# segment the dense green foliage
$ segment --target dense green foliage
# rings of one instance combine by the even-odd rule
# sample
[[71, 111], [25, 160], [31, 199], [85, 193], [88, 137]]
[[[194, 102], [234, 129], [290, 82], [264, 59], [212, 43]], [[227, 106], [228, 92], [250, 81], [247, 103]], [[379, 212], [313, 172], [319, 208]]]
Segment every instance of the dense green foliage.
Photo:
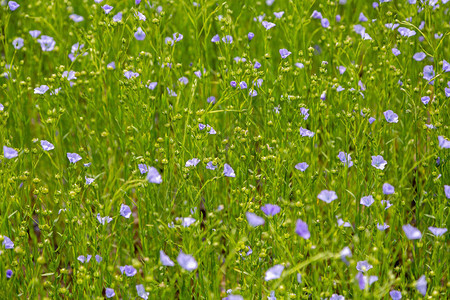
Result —
[[[144, 285], [150, 299], [220, 299], [232, 293], [247, 299], [267, 299], [271, 292], [278, 299], [318, 299], [341, 295], [348, 299], [390, 299], [390, 290], [400, 291], [405, 299], [422, 298], [416, 283], [423, 274], [427, 281], [426, 297], [446, 299], [450, 285], [448, 232], [438, 237], [427, 227], [447, 228], [450, 191], [449, 145], [450, 83], [450, 2], [433, 4], [403, 0], [381, 3], [374, 9], [370, 1], [353, 0], [343, 1], [240, 1], [184, 0], [151, 2], [75, 0], [23, 1], [13, 11], [5, 0], [0, 7], [0, 127], [0, 232], [0, 299], [101, 299], [107, 296], [106, 288], [115, 290], [112, 299], [135, 299], [138, 295], [136, 285]], [[181, 251], [192, 256], [199, 266], [189, 272], [175, 261]], [[363, 275], [379, 277], [371, 286], [355, 266], [363, 260], [374, 266]], [[161, 174], [161, 184], [149, 182], [152, 178], [140, 171], [139, 163]], [[285, 267], [280, 277], [266, 281], [266, 271], [279, 264]], [[402, 227], [408, 223], [420, 230], [421, 238], [410, 240]], [[274, 217], [265, 215], [260, 208], [269, 203], [282, 208]], [[335, 191], [337, 199], [328, 204], [317, 197], [324, 190]], [[164, 266], [159, 259], [161, 249], [175, 262], [175, 266]], [[298, 233], [298, 218], [307, 224], [311, 237]], [[253, 227], [249, 211], [264, 218], [265, 224]], [[121, 273], [120, 266], [131, 265], [138, 271], [133, 277]], [[373, 155], [386, 159], [385, 167], [373, 167]], [[339, 254], [347, 246], [351, 252], [347, 265]], [[82, 159], [74, 164], [69, 161], [67, 153], [78, 153]], [[120, 214], [121, 204], [131, 207], [129, 219]], [[384, 112], [392, 110], [399, 119], [388, 122]], [[361, 198], [372, 195], [375, 202], [366, 206], [361, 203]], [[46, 52], [42, 34], [54, 38]], [[382, 193], [385, 182], [396, 188], [394, 193]], [[416, 32], [414, 36], [402, 36], [400, 27]], [[197, 166], [186, 166], [187, 160], [199, 158]], [[349, 153], [351, 159], [338, 159], [339, 152]], [[46, 152], [42, 139], [55, 146]], [[235, 175], [223, 171], [226, 163], [234, 170]], [[41, 30], [40, 37], [31, 37], [30, 30]], [[108, 4], [114, 7], [107, 15], [102, 7]], [[300, 162], [309, 164], [305, 171], [298, 170]], [[412, 57], [421, 51], [426, 57], [421, 60]], [[391, 226], [384, 231], [376, 227], [384, 223]], [[290, 54], [283, 58], [279, 49], [287, 49]], [[389, 200], [392, 206], [387, 209], [381, 200]], [[121, 11], [121, 22], [112, 20]], [[49, 91], [35, 90], [45, 84]], [[211, 160], [215, 170], [205, 168]], [[83, 263], [81, 255], [93, 257]], [[315, 9], [322, 17], [311, 17]], [[300, 128], [312, 131], [300, 135]], [[8, 248], [8, 237], [15, 246]], [[220, 41], [211, 41], [217, 33]], [[402, 53], [395, 56], [393, 47]]]

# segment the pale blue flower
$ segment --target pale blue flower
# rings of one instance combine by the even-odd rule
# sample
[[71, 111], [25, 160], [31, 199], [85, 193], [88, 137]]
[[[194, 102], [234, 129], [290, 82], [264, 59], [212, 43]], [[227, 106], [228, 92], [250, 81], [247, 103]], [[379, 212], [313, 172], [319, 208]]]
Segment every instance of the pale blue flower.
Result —
[[21, 6], [16, 2], [14, 1], [9, 1], [8, 4], [8, 6], [11, 11], [14, 11], [19, 7]]
[[427, 283], [425, 275], [423, 275], [417, 280], [416, 285], [416, 287], [418, 291], [423, 295], [421, 296], [425, 296], [427, 291]]
[[113, 8], [113, 7], [107, 4], [103, 6], [102, 7], [103, 11], [104, 9], [105, 14], [109, 14]]
[[360, 201], [360, 205], [361, 204], [367, 207], [370, 207], [374, 202], [375, 201], [372, 195], [367, 196], [363, 197], [362, 197]]
[[223, 170], [224, 176], [229, 177], [236, 177], [236, 175], [234, 171], [231, 166], [225, 163], [224, 166], [224, 172]]
[[189, 167], [193, 166], [194, 168], [200, 161], [200, 160], [196, 158], [194, 158], [189, 160], [185, 163], [185, 167]]
[[134, 35], [136, 39], [136, 40], [141, 41], [145, 39], [146, 35], [144, 31], [143, 31], [141, 27], [138, 27], [136, 33], [135, 31]]
[[7, 159], [11, 159], [16, 157], [18, 156], [18, 152], [14, 149], [6, 146], [3, 146], [4, 157]]
[[94, 182], [95, 179], [94, 178], [90, 178], [85, 176], [85, 184], [88, 185], [89, 185]]
[[3, 236], [3, 240], [2, 244], [5, 248], [6, 249], [14, 249], [14, 244], [10, 238], [6, 236]]
[[178, 264], [184, 269], [188, 271], [192, 271], [196, 269], [197, 269], [198, 265], [197, 261], [195, 260], [193, 256], [186, 254], [183, 253], [181, 250], [177, 258], [177, 260]]
[[23, 38], [19, 38], [21, 37], [14, 39], [12, 43], [14, 48], [17, 50], [21, 49], [23, 47], [24, 43], [24, 42]]
[[138, 296], [142, 298], [143, 299], [147, 300], [149, 296], [149, 292], [147, 292], [146, 293], [145, 288], [141, 283], [140, 285], [136, 285], [136, 288]]
[[159, 184], [162, 183], [162, 178], [157, 169], [153, 167], [149, 167], [147, 174], [147, 180], [151, 183]]
[[319, 199], [329, 204], [330, 203], [335, 200], [338, 199], [337, 195], [334, 191], [328, 190], [323, 190], [319, 193], [318, 198]]
[[279, 52], [281, 56], [282, 59], [284, 59], [288, 57], [288, 56], [292, 53], [286, 49], [280, 49]]
[[167, 266], [175, 266], [175, 263], [170, 259], [168, 255], [167, 256], [163, 250], [160, 250], [160, 261], [162, 265]]
[[295, 165], [295, 167], [296, 169], [302, 171], [300, 172], [304, 172], [309, 166], [306, 162], [301, 162], [303, 163], [299, 163]]
[[70, 163], [75, 163], [81, 160], [82, 158], [79, 154], [75, 153], [67, 153], [67, 157]]
[[255, 227], [260, 226], [265, 224], [265, 222], [264, 218], [261, 217], [256, 215], [256, 214], [250, 212], [246, 212], [246, 217], [249, 224], [250, 225], [253, 227]]
[[397, 123], [398, 121], [398, 115], [396, 114], [391, 110], [388, 110], [384, 112], [384, 114], [385, 118], [388, 123]]
[[403, 297], [402, 296], [401, 292], [396, 290], [391, 290], [393, 291], [389, 291], [391, 292], [389, 293], [392, 299], [393, 300], [399, 300]]
[[115, 296], [115, 291], [111, 288], [106, 288], [105, 291], [105, 295], [107, 298], [111, 298]]
[[409, 224], [407, 224], [403, 226], [402, 227], [405, 234], [409, 240], [421, 239], [422, 235], [422, 234], [418, 229], [414, 227]]
[[447, 228], [430, 227], [428, 227], [429, 231], [434, 235], [437, 237], [441, 236], [447, 232]]
[[121, 203], [120, 211], [120, 215], [127, 219], [130, 218], [131, 214], [132, 214], [131, 209], [128, 205], [122, 204]]
[[380, 155], [376, 155], [378, 156], [372, 156], [372, 166], [378, 169], [383, 170], [387, 164], [387, 161]]
[[265, 274], [265, 281], [268, 281], [280, 278], [282, 273], [284, 269], [284, 266], [280, 264], [278, 264], [268, 269]]

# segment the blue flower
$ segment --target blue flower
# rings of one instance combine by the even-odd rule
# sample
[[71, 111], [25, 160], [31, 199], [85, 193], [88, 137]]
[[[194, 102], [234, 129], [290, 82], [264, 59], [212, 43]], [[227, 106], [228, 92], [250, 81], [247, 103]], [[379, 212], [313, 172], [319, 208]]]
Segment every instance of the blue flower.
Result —
[[32, 30], [28, 32], [30, 33], [28, 34], [30, 34], [32, 38], [36, 38], [39, 37], [40, 33], [41, 35], [41, 31], [37, 30]]
[[432, 65], [428, 65], [424, 67], [423, 72], [423, 78], [428, 81], [430, 81], [430, 84], [433, 84], [433, 81], [431, 81], [435, 76], [435, 72]]
[[315, 10], [314, 10], [311, 16], [311, 18], [318, 19], [322, 19], [322, 14], [319, 12]]
[[340, 151], [338, 155], [339, 160], [345, 165], [349, 168], [353, 166], [353, 161], [352, 163], [350, 154], [345, 153], [347, 152]]
[[449, 140], [442, 136], [438, 136], [438, 141], [440, 148], [446, 148], [446, 149], [450, 148], [450, 140]]
[[216, 36], [215, 34], [211, 40], [211, 42], [216, 43], [220, 42], [220, 37], [217, 33]]
[[381, 200], [381, 204], [386, 206], [385, 209], [386, 211], [389, 207], [393, 206], [392, 205], [389, 200]]
[[284, 11], [279, 11], [281, 12], [274, 12], [275, 17], [278, 19], [282, 18], [283, 14], [284, 16]]
[[367, 196], [363, 197], [362, 197], [360, 201], [360, 204], [365, 205], [363, 206], [369, 207], [374, 203], [374, 199], [372, 195]]
[[211, 161], [207, 163], [206, 168], [207, 169], [212, 170], [214, 170], [218, 167], [212, 164], [214, 163]]
[[372, 166], [378, 169], [383, 170], [387, 164], [387, 161], [380, 155], [376, 155], [378, 156], [372, 156]]
[[302, 127], [300, 127], [300, 135], [303, 137], [310, 137], [310, 138], [314, 136], [314, 132], [311, 131]]
[[69, 17], [70, 19], [76, 23], [81, 22], [84, 20], [84, 17], [79, 15], [73, 14], [72, 13]]
[[120, 22], [122, 19], [122, 12], [121, 12], [117, 13], [117, 14], [113, 16], [112, 20], [114, 21], [112, 22]]
[[447, 228], [430, 227], [428, 227], [429, 231], [434, 235], [437, 237], [441, 236], [447, 232]]
[[94, 182], [95, 178], [90, 178], [85, 176], [85, 184], [88, 185], [92, 184]]
[[416, 289], [423, 295], [421, 296], [425, 296], [427, 291], [427, 283], [425, 275], [423, 275], [417, 280], [416, 285]]
[[18, 152], [14, 149], [6, 146], [3, 146], [4, 157], [7, 159], [11, 159], [16, 157], [18, 156]]
[[284, 59], [288, 57], [291, 53], [291, 52], [286, 49], [282, 48], [284, 49], [280, 49], [279, 52], [281, 56], [282, 59]]
[[300, 172], [304, 172], [309, 166], [306, 162], [302, 162], [295, 165], [295, 167], [296, 169], [302, 171]]
[[323, 28], [328, 28], [330, 25], [330, 23], [328, 19], [326, 18], [322, 18], [321, 20], [321, 24]]
[[148, 166], [145, 164], [138, 164], [138, 167], [141, 174], [146, 174], [148, 171]]
[[319, 193], [318, 198], [319, 199], [329, 204], [330, 203], [335, 200], [338, 199], [337, 195], [334, 191], [328, 190], [323, 190]]
[[98, 220], [100, 224], [104, 225], [111, 222], [112, 220], [112, 218], [108, 216], [102, 217], [101, 216], [99, 212], [97, 215], [97, 220]]
[[42, 51], [48, 52], [53, 50], [56, 44], [56, 43], [52, 37], [44, 35], [42, 35], [40, 39], [36, 40], [40, 43]]
[[362, 22], [367, 22], [368, 20], [368, 19], [363, 13], [362, 11], [359, 16], [359, 21]]
[[184, 217], [186, 218], [181, 218], [181, 225], [184, 227], [188, 227], [194, 223], [195, 223], [196, 219], [194, 218], [188, 217]]
[[136, 285], [136, 288], [138, 296], [142, 298], [143, 299], [147, 300], [149, 295], [149, 294], [150, 293], [145, 291], [145, 287], [141, 284], [140, 285]]
[[278, 205], [268, 204], [267, 204], [263, 206], [262, 205], [261, 210], [267, 215], [273, 216], [279, 213], [281, 209]]
[[358, 261], [356, 267], [357, 270], [361, 272], [366, 272], [372, 268], [374, 267], [368, 263], [368, 262], [364, 260], [365, 261]]
[[417, 52], [419, 53], [415, 53], [413, 56], [413, 59], [417, 61], [423, 61], [421, 60], [425, 59], [426, 55], [424, 52]]
[[162, 178], [160, 174], [159, 173], [156, 168], [152, 167], [151, 166], [148, 170], [147, 175], [147, 180], [151, 183], [159, 184], [162, 183]]
[[92, 256], [93, 255], [88, 255], [85, 257], [84, 255], [80, 255], [77, 259], [82, 263], [88, 263], [90, 260]]
[[145, 39], [146, 35], [144, 31], [143, 31], [141, 27], [138, 27], [136, 33], [135, 31], [134, 35], [136, 39], [136, 40], [141, 41]]
[[261, 23], [266, 30], [268, 30], [276, 26], [276, 24], [270, 22], [264, 21]]
[[392, 48], [392, 53], [396, 56], [400, 55], [401, 53], [401, 51], [396, 48]]
[[367, 284], [366, 279], [366, 278], [363, 274], [362, 272], [358, 272], [358, 273], [355, 278], [356, 278], [356, 279], [358, 283], [358, 287], [359, 285], [360, 290], [364, 290]]
[[222, 41], [227, 44], [232, 44], [233, 42], [233, 37], [229, 35], [226, 35], [226, 36], [222, 38]]
[[34, 94], [45, 94], [49, 89], [50, 88], [46, 85], [41, 85], [41, 86], [34, 89]]
[[341, 260], [348, 265], [350, 264], [346, 258], [348, 257], [352, 257], [352, 253], [349, 247], [345, 247], [341, 250], [340, 254]]
[[398, 31], [400, 34], [401, 35], [405, 37], [410, 37], [415, 35], [417, 33], [413, 30], [411, 30], [409, 29], [404, 27], [400, 27], [399, 26]]
[[422, 234], [418, 229], [414, 227], [409, 224], [405, 224], [407, 225], [402, 226], [402, 228], [405, 234], [409, 240], [421, 239], [422, 235]]
[[120, 266], [120, 270], [122, 274], [124, 274], [129, 277], [133, 277], [137, 272], [137, 271], [133, 266], [129, 265], [124, 265], [126, 266]]
[[8, 4], [8, 6], [11, 11], [15, 11], [20, 5], [16, 2], [14, 1], [9, 1]]
[[193, 166], [194, 168], [200, 161], [200, 160], [196, 158], [194, 158], [189, 160], [185, 163], [185, 167], [189, 167]]
[[248, 222], [250, 226], [255, 227], [260, 226], [265, 224], [265, 222], [264, 218], [261, 217], [256, 215], [256, 214], [250, 212], [246, 212], [246, 217]]
[[402, 297], [401, 292], [396, 290], [391, 290], [393, 291], [389, 291], [391, 292], [389, 293], [392, 299], [393, 300], [400, 300]]
[[309, 239], [310, 237], [310, 233], [308, 229], [308, 225], [300, 219], [298, 219], [296, 225], [296, 227], [295, 232], [300, 236], [305, 239]]
[[265, 281], [268, 281], [280, 278], [282, 273], [284, 269], [284, 266], [280, 264], [274, 266], [273, 267], [268, 269], [265, 274]]
[[140, 12], [138, 11], [135, 12], [135, 17], [137, 18], [141, 21], [146, 21], [146, 16]]
[[15, 49], [18, 50], [22, 48], [24, 44], [24, 42], [23, 38], [19, 38], [21, 37], [14, 39], [12, 43]]
[[198, 265], [197, 261], [195, 260], [193, 256], [184, 253], [181, 250], [177, 258], [177, 260], [178, 264], [184, 269], [188, 271], [192, 271], [196, 269], [197, 269]]
[[132, 212], [131, 211], [130, 207], [128, 205], [122, 204], [121, 203], [120, 211], [120, 215], [127, 219], [130, 218]]
[[70, 163], [74, 163], [74, 164], [82, 159], [82, 158], [79, 154], [75, 153], [67, 153], [67, 157]]
[[104, 9], [105, 14], [109, 14], [113, 8], [113, 7], [107, 4], [103, 6], [102, 7], [103, 11]]
[[156, 87], [158, 83], [156, 82], [151, 82], [151, 83], [147, 85], [147, 88], [151, 90], [154, 90]]
[[163, 250], [160, 250], [160, 263], [161, 261], [162, 265], [167, 266], [173, 266], [176, 264], [169, 258], [168, 254], [167, 256]]
[[388, 123], [398, 123], [398, 115], [396, 114], [391, 110], [388, 110], [384, 112], [384, 114], [385, 118]]
[[236, 175], [234, 171], [231, 166], [225, 163], [224, 166], [224, 170], [223, 172], [224, 176], [229, 177], [236, 177]]
[[5, 248], [6, 249], [14, 249], [14, 244], [9, 237], [5, 236], [2, 237], [4, 238], [2, 244]]
[[105, 295], [107, 298], [111, 298], [115, 296], [115, 294], [114, 289], [110, 288], [106, 288], [105, 291]]
[[128, 79], [134, 78], [139, 76], [139, 73], [135, 72], [128, 70], [130, 71], [125, 71], [124, 74], [124, 76]]
[[389, 195], [394, 193], [395, 192], [395, 188], [391, 185], [388, 183], [384, 183], [383, 186], [383, 192], [385, 195]]

